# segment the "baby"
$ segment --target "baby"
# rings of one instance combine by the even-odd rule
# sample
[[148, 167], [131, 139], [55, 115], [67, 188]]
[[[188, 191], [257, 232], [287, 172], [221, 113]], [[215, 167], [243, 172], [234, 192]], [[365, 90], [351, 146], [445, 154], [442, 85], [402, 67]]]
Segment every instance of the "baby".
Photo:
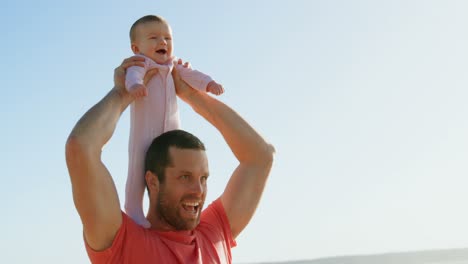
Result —
[[[125, 211], [137, 223], [147, 228], [151, 226], [143, 214], [143, 199], [145, 187], [144, 156], [153, 139], [164, 132], [180, 128], [180, 123], [175, 89], [171, 73], [173, 66], [178, 67], [181, 78], [191, 86], [196, 89], [218, 95], [222, 94], [224, 90], [222, 86], [214, 81], [211, 77], [198, 71], [173, 63], [177, 60], [173, 55], [172, 33], [169, 25], [163, 18], [149, 14], [137, 20], [132, 26], [130, 30], [131, 48], [134, 53], [145, 58], [145, 67], [134, 66], [127, 69], [126, 82], [126, 89], [137, 98], [130, 106], [130, 119], [129, 160], [126, 190]], [[143, 84], [143, 79], [147, 70], [157, 68], [159, 72], [149, 82], [147, 87]]]

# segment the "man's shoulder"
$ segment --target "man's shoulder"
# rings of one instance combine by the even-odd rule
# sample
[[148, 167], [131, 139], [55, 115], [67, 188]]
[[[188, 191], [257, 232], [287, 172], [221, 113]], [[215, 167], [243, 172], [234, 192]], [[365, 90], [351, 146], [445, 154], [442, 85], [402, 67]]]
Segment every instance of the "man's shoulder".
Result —
[[221, 201], [220, 197], [209, 204], [207, 208], [206, 208], [202, 211], [201, 220], [202, 221], [210, 220], [213, 217], [220, 214], [225, 214], [224, 208], [221, 202]]
[[130, 216], [122, 212], [122, 224], [115, 237], [111, 247], [103, 251], [95, 251], [88, 247], [86, 247], [88, 255], [92, 263], [147, 263], [148, 258], [151, 259], [160, 257], [160, 253], [156, 248], [162, 244], [156, 232], [152, 232], [133, 221]]
[[211, 203], [204, 211], [199, 225], [196, 230], [198, 234], [197, 237], [199, 238], [202, 245], [209, 244], [213, 246], [205, 247], [201, 250], [208, 256], [209, 254], [207, 248], [215, 249], [216, 253], [220, 258], [225, 260], [225, 263], [231, 263], [232, 258], [230, 249], [237, 245], [235, 239], [233, 239], [230, 225], [223, 207], [221, 200], [219, 198]]
[[214, 201], [203, 211], [200, 222], [196, 230], [197, 230], [206, 235], [211, 234], [210, 236], [220, 237], [219, 236], [228, 241], [232, 240], [232, 237], [230, 228], [230, 224], [221, 201], [219, 198]]

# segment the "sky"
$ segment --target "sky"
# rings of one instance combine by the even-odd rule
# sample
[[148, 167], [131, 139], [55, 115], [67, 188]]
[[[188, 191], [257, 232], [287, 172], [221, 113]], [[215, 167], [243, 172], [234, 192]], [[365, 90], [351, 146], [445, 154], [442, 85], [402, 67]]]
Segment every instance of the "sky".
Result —
[[[113, 69], [131, 54], [128, 32], [132, 22], [146, 14], [156, 14], [165, 17], [172, 26], [175, 55], [191, 62], [193, 67], [208, 74], [224, 86], [227, 92], [218, 98], [232, 107], [277, 149], [275, 162], [259, 207], [250, 224], [237, 239], [238, 246], [232, 250], [234, 263], [309, 259], [329, 256], [468, 247], [468, 213], [466, 209], [468, 178], [468, 30], [468, 1], [396, 0], [388, 1], [354, 0], [326, 0], [150, 1], [109, 1], [6, 0], [0, 11], [0, 26], [4, 39], [0, 42], [2, 91], [0, 143], [0, 165], [1, 169], [0, 200], [2, 233], [0, 243], [3, 263], [88, 263], [82, 237], [82, 227], [72, 199], [71, 186], [65, 162], [64, 149], [67, 137], [77, 120], [113, 87]], [[208, 203], [220, 195], [237, 163], [219, 133], [180, 101], [182, 128], [200, 137], [206, 143], [210, 169]], [[103, 159], [114, 179], [122, 203], [127, 167], [127, 149], [129, 130], [129, 114], [125, 111], [113, 136], [103, 150]]]

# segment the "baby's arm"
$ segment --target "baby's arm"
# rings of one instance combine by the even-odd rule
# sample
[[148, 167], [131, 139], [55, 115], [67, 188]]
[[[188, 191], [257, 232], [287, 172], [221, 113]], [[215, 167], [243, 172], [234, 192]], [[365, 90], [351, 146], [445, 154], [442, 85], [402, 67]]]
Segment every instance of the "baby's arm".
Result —
[[176, 66], [179, 73], [182, 79], [186, 82], [192, 87], [198, 90], [204, 91], [217, 95], [223, 94], [224, 90], [223, 86], [214, 81], [211, 77], [199, 71], [189, 68], [184, 67], [178, 64]]
[[[132, 66], [127, 69], [126, 76], [126, 88], [130, 93], [132, 95], [136, 98], [138, 98], [146, 96], [148, 92], [146, 87], [143, 83], [143, 79], [147, 70], [146, 66], [145, 68], [138, 66]], [[145, 62], [145, 66], [147, 65]]]

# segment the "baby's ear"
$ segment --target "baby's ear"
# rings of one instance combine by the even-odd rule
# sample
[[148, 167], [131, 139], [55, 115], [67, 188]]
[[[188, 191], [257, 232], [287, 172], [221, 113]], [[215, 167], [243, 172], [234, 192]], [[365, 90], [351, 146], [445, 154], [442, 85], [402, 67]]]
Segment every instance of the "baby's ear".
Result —
[[131, 48], [134, 54], [138, 54], [140, 53], [139, 49], [137, 45], [133, 43], [131, 43]]

